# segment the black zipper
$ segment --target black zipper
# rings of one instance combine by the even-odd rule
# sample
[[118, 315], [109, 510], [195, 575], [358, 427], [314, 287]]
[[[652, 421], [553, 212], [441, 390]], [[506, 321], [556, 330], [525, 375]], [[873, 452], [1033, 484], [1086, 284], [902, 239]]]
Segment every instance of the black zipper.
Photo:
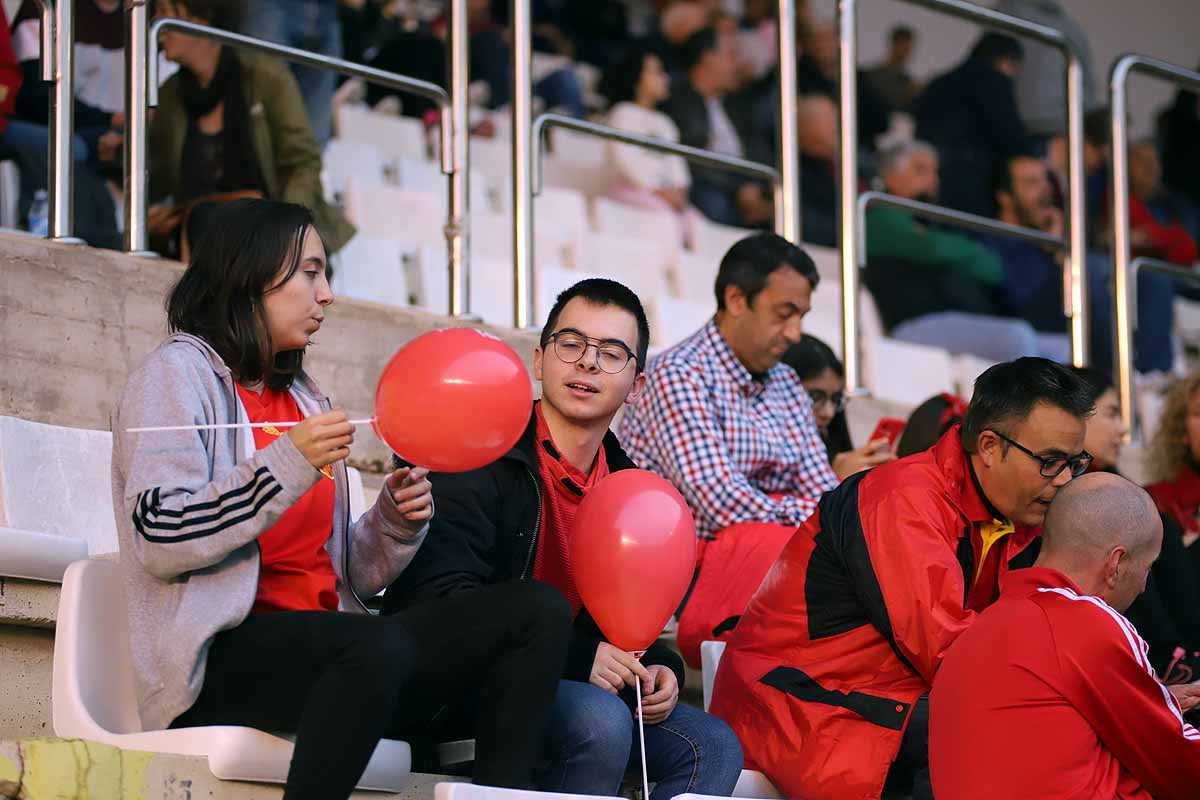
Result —
[[542, 512], [542, 495], [539, 482], [527, 466], [526, 471], [534, 485], [537, 501], [537, 509], [535, 519], [535, 525], [530, 538], [530, 544], [525, 563], [519, 579], [525, 579], [528, 575], [532, 565], [536, 550], [536, 545], [540, 532], [540, 523]]

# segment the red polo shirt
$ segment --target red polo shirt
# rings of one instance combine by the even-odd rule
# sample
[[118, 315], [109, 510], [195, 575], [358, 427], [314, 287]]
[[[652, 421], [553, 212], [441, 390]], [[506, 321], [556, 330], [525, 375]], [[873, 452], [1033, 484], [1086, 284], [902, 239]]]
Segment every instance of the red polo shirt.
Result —
[[930, 704], [930, 763], [934, 794], [941, 800], [993, 800], [1040, 797], [1067, 800], [1195, 798], [1200, 795], [1200, 732], [1183, 721], [1178, 705], [1155, 676], [1146, 656], [1147, 647], [1129, 621], [1098, 598], [1084, 595], [1062, 574], [1050, 569], [1035, 567], [1007, 573], [1002, 579], [1001, 596], [951, 646], [934, 681]]

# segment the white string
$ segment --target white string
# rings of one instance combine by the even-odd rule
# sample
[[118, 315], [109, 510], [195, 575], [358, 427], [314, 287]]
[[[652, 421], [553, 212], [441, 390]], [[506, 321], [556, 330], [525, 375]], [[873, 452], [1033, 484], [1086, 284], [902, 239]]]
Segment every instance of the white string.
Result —
[[[171, 431], [212, 430], [217, 430], [243, 428], [256, 428], [275, 427], [280, 429], [293, 427], [299, 424], [299, 421], [281, 422], [241, 423], [211, 424], [164, 426], [138, 427], [125, 429], [127, 433]], [[374, 423], [373, 417], [366, 419], [347, 420], [350, 424], [356, 426]]]
[[[649, 800], [650, 794], [648, 786], [647, 767], [647, 758], [645, 746], [643, 713], [642, 708], [642, 689], [641, 680], [638, 679], [635, 691], [637, 706], [638, 729], [641, 758], [641, 765], [643, 784], [643, 800]], [[633, 654], [639, 661], [646, 651], [640, 651]]]

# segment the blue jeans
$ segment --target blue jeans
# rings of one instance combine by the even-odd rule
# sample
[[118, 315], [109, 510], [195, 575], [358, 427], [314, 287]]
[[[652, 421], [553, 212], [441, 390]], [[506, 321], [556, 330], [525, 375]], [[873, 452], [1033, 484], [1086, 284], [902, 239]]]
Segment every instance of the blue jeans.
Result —
[[[535, 773], [535, 783], [544, 791], [615, 796], [627, 771], [641, 776], [636, 723], [625, 701], [588, 683], [564, 680], [559, 683], [543, 742], [542, 759]], [[728, 797], [735, 786], [743, 764], [742, 746], [726, 723], [695, 708], [679, 704], [663, 723], [645, 728], [648, 778], [655, 785], [649, 800], [667, 800], [685, 792]]]
[[1060, 362], [1070, 361], [1069, 340], [1066, 333], [1060, 334], [1039, 333], [1027, 322], [1021, 319], [981, 315], [958, 312], [939, 312], [907, 320], [895, 326], [890, 333], [892, 338], [911, 343], [943, 348], [955, 355], [968, 354], [995, 361], [1008, 361], [1024, 356], [1038, 356]]
[[[341, 26], [336, 0], [263, 0], [247, 4], [241, 26], [242, 32], [248, 36], [307, 50], [338, 58], [342, 57], [342, 43]], [[332, 115], [331, 106], [337, 79], [336, 72], [292, 64], [291, 69], [299, 85], [314, 135], [319, 144], [324, 144], [332, 135]]]

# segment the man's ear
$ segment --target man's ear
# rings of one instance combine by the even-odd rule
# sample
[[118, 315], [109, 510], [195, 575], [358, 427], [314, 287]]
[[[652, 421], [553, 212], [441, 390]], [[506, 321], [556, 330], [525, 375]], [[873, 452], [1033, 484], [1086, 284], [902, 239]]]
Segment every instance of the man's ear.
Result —
[[1119, 581], [1121, 571], [1125, 567], [1122, 563], [1128, 552], [1124, 546], [1115, 546], [1106, 557], [1104, 563], [1104, 576], [1105, 584], [1111, 589], [1115, 588]]
[[729, 284], [725, 287], [724, 294], [724, 303], [726, 312], [735, 317], [740, 316], [748, 310], [749, 306], [746, 296], [741, 288], [733, 284]]
[[1004, 457], [1003, 447], [1004, 443], [994, 432], [987, 430], [980, 433], [976, 443], [976, 453], [986, 467], [991, 468], [1003, 461]]
[[647, 382], [647, 378], [644, 371], [638, 374], [634, 382], [625, 399], [624, 403], [628, 405], [634, 404], [640, 397], [641, 393], [645, 388]]
[[535, 346], [533, 358], [534, 378], [540, 383], [543, 379], [543, 366], [544, 352], [541, 346]]

